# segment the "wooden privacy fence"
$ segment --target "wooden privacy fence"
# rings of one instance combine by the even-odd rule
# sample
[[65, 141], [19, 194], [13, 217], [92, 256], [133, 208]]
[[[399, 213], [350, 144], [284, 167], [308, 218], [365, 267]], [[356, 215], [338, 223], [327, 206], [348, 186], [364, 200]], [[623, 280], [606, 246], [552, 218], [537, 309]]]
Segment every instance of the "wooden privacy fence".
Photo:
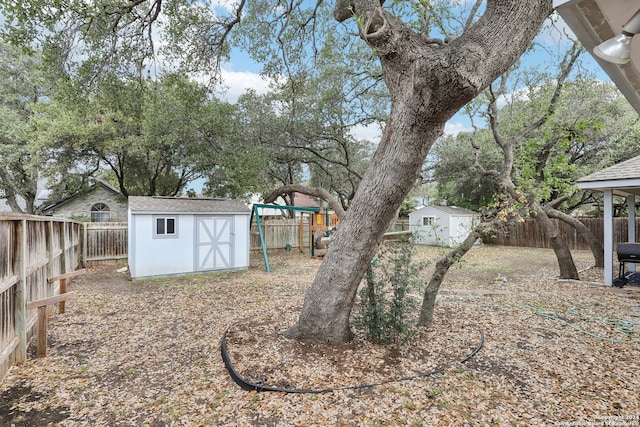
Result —
[[[509, 229], [508, 234], [501, 233], [495, 237], [484, 239], [484, 243], [506, 246], [535, 247], [538, 248], [552, 248], [550, 241], [545, 235], [539, 223], [533, 219], [526, 219], [523, 223]], [[571, 250], [589, 250], [587, 243], [578, 235], [574, 228], [561, 221], [553, 218], [552, 221]], [[595, 236], [602, 244], [604, 239], [604, 222], [603, 218], [578, 218]], [[614, 218], [614, 245], [618, 243], [628, 241], [628, 222], [627, 218]], [[640, 232], [640, 218], [636, 218], [636, 230]], [[640, 240], [636, 237], [636, 241]]]
[[29, 302], [47, 298], [59, 293], [60, 281], [47, 281], [51, 277], [58, 276], [76, 270], [79, 265], [80, 257], [81, 223], [48, 217], [10, 214], [0, 216], [0, 380], [11, 366], [26, 361], [28, 340], [34, 335], [38, 309], [27, 309]]
[[[295, 248], [304, 251], [310, 249], [309, 234], [309, 216], [305, 216], [301, 219], [270, 219], [261, 221], [263, 236], [265, 243], [267, 249], [291, 249]], [[261, 244], [258, 230], [255, 229], [256, 225], [254, 222], [251, 230], [250, 245], [250, 249], [257, 251], [261, 250]]]
[[82, 224], [83, 239], [82, 256], [83, 265], [86, 267], [108, 263], [114, 263], [119, 260], [127, 259], [128, 255], [128, 226], [127, 222], [108, 223], [93, 222]]
[[395, 232], [408, 231], [410, 230], [409, 223], [409, 219], [405, 218], [400, 218], [402, 219], [398, 219], [392, 223], [388, 230], [388, 232]]
[[[266, 248], [269, 250], [274, 249], [290, 249], [294, 248], [306, 251], [310, 249], [310, 228], [316, 228], [317, 224], [309, 225], [310, 216], [306, 215], [299, 219], [269, 219], [261, 221]], [[409, 221], [406, 219], [398, 219], [389, 228], [389, 232], [409, 231]], [[251, 251], [257, 251], [261, 250], [261, 245], [258, 232], [255, 228], [257, 224], [253, 223], [251, 231]], [[324, 217], [319, 221], [324, 224]], [[321, 226], [320, 229], [324, 230], [325, 226]]]

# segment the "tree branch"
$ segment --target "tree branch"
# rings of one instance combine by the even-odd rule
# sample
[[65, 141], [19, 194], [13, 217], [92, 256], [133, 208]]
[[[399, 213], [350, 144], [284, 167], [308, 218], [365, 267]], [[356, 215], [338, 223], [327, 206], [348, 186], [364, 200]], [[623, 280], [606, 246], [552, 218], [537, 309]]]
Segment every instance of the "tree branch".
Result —
[[341, 204], [328, 192], [322, 188], [305, 186], [306, 185], [290, 184], [279, 187], [265, 197], [265, 203], [272, 203], [280, 196], [295, 192], [319, 198], [325, 201], [336, 214], [341, 221], [346, 213]]
[[547, 122], [548, 118], [552, 116], [555, 112], [557, 104], [561, 94], [563, 87], [579, 56], [584, 52], [584, 48], [576, 41], [574, 41], [573, 45], [565, 54], [563, 60], [560, 65], [560, 73], [556, 80], [555, 88], [546, 110], [538, 120], [532, 122], [523, 132], [524, 137], [528, 136], [531, 132], [540, 127]]

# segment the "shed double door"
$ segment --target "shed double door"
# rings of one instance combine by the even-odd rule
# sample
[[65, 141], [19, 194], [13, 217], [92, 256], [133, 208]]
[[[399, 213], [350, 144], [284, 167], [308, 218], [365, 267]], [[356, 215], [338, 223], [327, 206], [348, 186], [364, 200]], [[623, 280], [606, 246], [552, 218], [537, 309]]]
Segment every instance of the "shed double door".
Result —
[[233, 241], [233, 216], [212, 216], [210, 217], [197, 217], [196, 248], [197, 255], [196, 259], [197, 263], [196, 267], [197, 271], [224, 269], [233, 268], [232, 258], [234, 242]]

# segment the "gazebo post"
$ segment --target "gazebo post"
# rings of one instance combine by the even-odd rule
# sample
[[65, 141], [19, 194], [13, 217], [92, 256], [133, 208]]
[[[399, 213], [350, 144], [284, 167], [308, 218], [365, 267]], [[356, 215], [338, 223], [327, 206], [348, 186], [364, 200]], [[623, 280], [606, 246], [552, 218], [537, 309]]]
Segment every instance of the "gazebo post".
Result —
[[613, 255], [615, 240], [624, 240], [624, 236], [614, 237], [613, 210], [613, 196], [625, 197], [628, 204], [628, 226], [629, 232], [627, 238], [630, 243], [636, 243], [635, 214], [635, 197], [640, 195], [640, 155], [593, 173], [577, 180], [578, 187], [583, 190], [603, 192], [604, 196], [604, 279], [604, 285], [611, 286], [613, 281]]
[[613, 276], [613, 217], [613, 190], [607, 187], [604, 191], [604, 256], [604, 284], [607, 286], [612, 286]]
[[[636, 221], [635, 208], [635, 195], [631, 195], [627, 196], [628, 223], [628, 243], [636, 243], [636, 230], [635, 225]], [[629, 271], [636, 272], [636, 263], [629, 263]]]

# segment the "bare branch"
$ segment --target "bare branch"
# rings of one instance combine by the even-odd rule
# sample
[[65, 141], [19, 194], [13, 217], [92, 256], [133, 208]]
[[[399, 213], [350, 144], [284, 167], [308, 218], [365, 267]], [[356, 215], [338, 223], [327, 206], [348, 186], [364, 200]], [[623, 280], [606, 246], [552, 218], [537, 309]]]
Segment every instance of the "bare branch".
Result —
[[570, 49], [565, 54], [562, 62], [560, 65], [560, 73], [557, 78], [555, 88], [546, 110], [544, 112], [540, 118], [529, 125], [525, 130], [523, 134], [525, 137], [533, 131], [543, 125], [554, 113], [564, 85], [578, 58], [584, 51], [584, 48], [576, 40]]
[[476, 14], [483, 2], [483, 0], [476, 0], [476, 2], [472, 8], [467, 19], [466, 23], [465, 23], [463, 31], [465, 31], [472, 26], [474, 18], [475, 18]]

